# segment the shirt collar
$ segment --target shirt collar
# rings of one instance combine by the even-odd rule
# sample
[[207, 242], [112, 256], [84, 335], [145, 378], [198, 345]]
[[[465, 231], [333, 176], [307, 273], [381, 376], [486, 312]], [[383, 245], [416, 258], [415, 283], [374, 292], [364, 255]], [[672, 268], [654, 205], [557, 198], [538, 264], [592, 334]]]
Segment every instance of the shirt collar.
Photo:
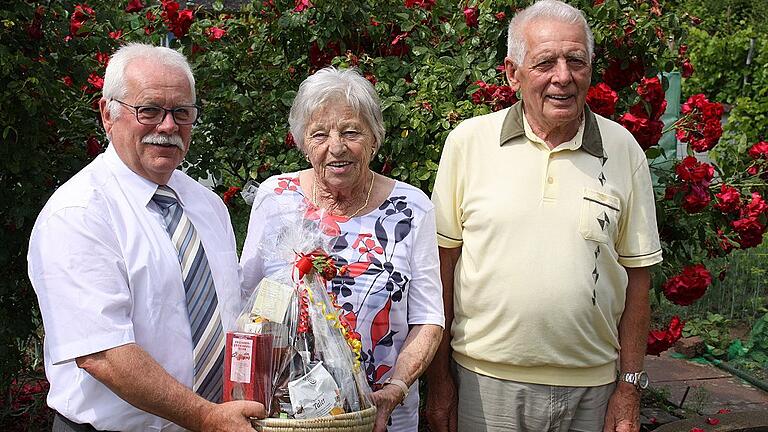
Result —
[[[580, 148], [592, 155], [596, 157], [603, 157], [604, 155], [602, 140], [597, 122], [595, 114], [585, 104], [584, 111], [584, 119], [582, 123], [583, 131]], [[515, 138], [525, 135], [525, 130], [523, 108], [523, 104], [520, 100], [508, 110], [501, 128], [500, 139], [500, 147], [508, 144]], [[576, 141], [579, 138], [577, 132]]]
[[[105, 162], [118, 180], [122, 188], [142, 205], [145, 206], [149, 203], [157, 190], [158, 184], [139, 175], [130, 169], [120, 158], [115, 149], [111, 141], [103, 155]], [[183, 186], [179, 183], [178, 170], [174, 170], [168, 182], [168, 186], [176, 193], [177, 198], [183, 207], [184, 202], [181, 196], [180, 190]]]

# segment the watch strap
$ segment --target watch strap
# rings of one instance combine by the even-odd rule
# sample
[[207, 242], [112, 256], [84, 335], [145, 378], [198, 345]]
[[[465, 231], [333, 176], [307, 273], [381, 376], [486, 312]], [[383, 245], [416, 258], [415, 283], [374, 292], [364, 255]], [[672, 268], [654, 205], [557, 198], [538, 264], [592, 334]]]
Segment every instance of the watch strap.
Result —
[[637, 372], [620, 372], [618, 377], [620, 381], [628, 383], [633, 385], [636, 389], [641, 390], [642, 388], [640, 380], [640, 376], [647, 373], [644, 371], [639, 371]]

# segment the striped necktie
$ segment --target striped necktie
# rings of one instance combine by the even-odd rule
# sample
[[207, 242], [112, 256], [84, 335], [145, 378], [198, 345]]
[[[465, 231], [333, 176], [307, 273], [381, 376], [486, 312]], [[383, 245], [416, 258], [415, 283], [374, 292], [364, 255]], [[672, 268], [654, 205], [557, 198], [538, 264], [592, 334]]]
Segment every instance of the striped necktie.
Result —
[[193, 225], [184, 212], [171, 188], [161, 185], [152, 199], [161, 209], [168, 233], [178, 253], [185, 292], [194, 348], [194, 379], [193, 390], [206, 399], [215, 402], [220, 402], [222, 391], [222, 376], [225, 342], [216, 293], [208, 261], [202, 244]]

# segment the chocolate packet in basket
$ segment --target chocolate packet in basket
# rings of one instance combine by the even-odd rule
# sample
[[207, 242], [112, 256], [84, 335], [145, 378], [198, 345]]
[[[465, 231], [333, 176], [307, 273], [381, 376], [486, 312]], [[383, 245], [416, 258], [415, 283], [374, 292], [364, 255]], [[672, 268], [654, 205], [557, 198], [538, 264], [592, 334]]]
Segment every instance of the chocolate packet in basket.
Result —
[[[260, 249], [273, 260], [285, 264], [263, 278], [250, 296], [237, 321], [237, 333], [261, 336], [264, 341], [254, 345], [255, 353], [253, 357], [264, 363], [255, 367], [261, 372], [252, 381], [260, 392], [260, 379], [269, 377], [271, 383], [269, 395], [263, 403], [271, 417], [308, 419], [363, 410], [372, 406], [369, 387], [360, 363], [360, 343], [342, 316], [343, 310], [336, 304], [334, 295], [328, 292], [329, 281], [336, 275], [335, 262], [322, 248], [327, 239], [310, 225], [302, 223], [303, 217], [297, 217], [298, 222], [285, 224], [281, 227], [273, 227], [274, 236], [265, 240]], [[241, 395], [236, 390], [241, 383], [227, 385], [227, 380], [240, 377], [225, 373], [225, 398], [234, 399]], [[230, 373], [238, 360], [232, 348], [233, 357], [226, 357]], [[231, 349], [228, 336], [228, 354]]]

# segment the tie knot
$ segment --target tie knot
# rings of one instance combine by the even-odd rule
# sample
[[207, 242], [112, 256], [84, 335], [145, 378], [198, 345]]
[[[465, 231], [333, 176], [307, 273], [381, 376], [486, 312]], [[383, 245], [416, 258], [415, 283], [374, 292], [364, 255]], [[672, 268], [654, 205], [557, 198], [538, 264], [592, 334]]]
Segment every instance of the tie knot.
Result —
[[178, 203], [175, 192], [169, 187], [164, 185], [160, 185], [152, 198], [152, 202], [153, 201], [164, 210], [166, 210], [173, 205]]

